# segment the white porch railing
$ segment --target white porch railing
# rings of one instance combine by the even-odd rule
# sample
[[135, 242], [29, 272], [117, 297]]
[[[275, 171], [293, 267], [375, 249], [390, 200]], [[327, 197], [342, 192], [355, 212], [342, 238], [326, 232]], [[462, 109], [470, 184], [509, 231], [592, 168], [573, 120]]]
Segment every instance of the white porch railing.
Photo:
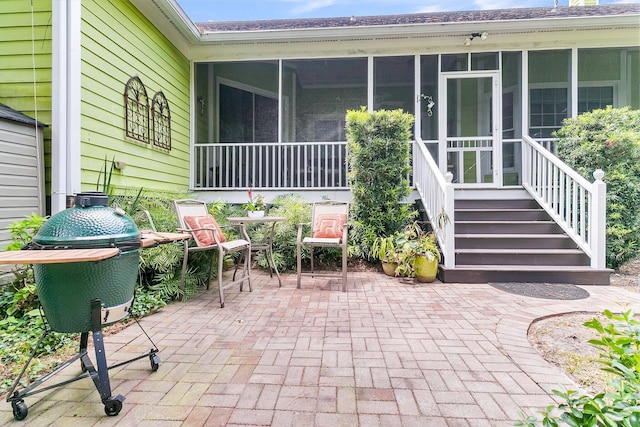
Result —
[[194, 166], [193, 187], [198, 190], [215, 189], [235, 190], [256, 189], [348, 189], [346, 154], [346, 142], [315, 142], [311, 143], [297, 142], [295, 143], [222, 143], [194, 144], [193, 151]]
[[604, 173], [601, 169], [594, 172], [595, 183], [590, 183], [576, 172], [530, 137], [524, 135], [522, 147], [523, 186], [591, 259], [591, 267], [601, 269], [606, 267], [606, 240], [606, 185], [602, 180]]
[[452, 182], [453, 176], [449, 171], [444, 178], [432, 157], [423, 143], [415, 142], [413, 146], [413, 178], [415, 187], [422, 200], [434, 230], [438, 229], [437, 219], [442, 212], [448, 219], [437, 235], [438, 241], [444, 257], [444, 266], [451, 268], [455, 267], [455, 235], [454, 224], [455, 220], [454, 203], [454, 188]]

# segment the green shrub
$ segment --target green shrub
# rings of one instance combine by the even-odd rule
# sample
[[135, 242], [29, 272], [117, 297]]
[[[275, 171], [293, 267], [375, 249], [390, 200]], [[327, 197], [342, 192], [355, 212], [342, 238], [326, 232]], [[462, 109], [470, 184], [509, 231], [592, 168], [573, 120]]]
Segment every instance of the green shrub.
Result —
[[346, 125], [348, 158], [351, 169], [349, 175], [353, 203], [351, 209], [350, 249], [353, 255], [370, 260], [375, 259], [372, 248], [376, 238], [391, 235], [399, 231], [417, 215], [406, 202], [410, 189], [407, 177], [411, 171], [410, 162], [410, 147], [411, 129], [414, 119], [412, 115], [399, 110], [388, 111], [384, 110], [369, 112], [363, 108], [357, 111], [348, 111], [346, 115]]
[[634, 258], [640, 249], [640, 111], [627, 108], [608, 108], [595, 110], [564, 121], [563, 127], [556, 132], [558, 155], [570, 166], [591, 182], [595, 169], [602, 169], [605, 173], [604, 180], [607, 184], [607, 267], [617, 268], [627, 260]]
[[[640, 426], [640, 320], [634, 317], [634, 312], [629, 310], [619, 316], [606, 309], [604, 315], [613, 322], [604, 325], [597, 319], [593, 319], [583, 325], [600, 333], [600, 339], [590, 340], [589, 343], [602, 351], [598, 361], [603, 365], [602, 369], [613, 374], [614, 378], [609, 383], [614, 391], [600, 393], [594, 396], [585, 395], [573, 390], [563, 391], [553, 390], [554, 394], [562, 398], [565, 402], [558, 405], [551, 405], [541, 412], [543, 416], [541, 423], [544, 427], [555, 427], [563, 423], [575, 427], [591, 426], [630, 427]], [[521, 414], [521, 420], [513, 424], [517, 426], [536, 427], [539, 423], [537, 417]]]
[[[277, 267], [280, 272], [287, 271], [295, 271], [297, 262], [296, 247], [296, 243], [298, 224], [311, 221], [311, 205], [300, 195], [291, 193], [277, 196], [273, 200], [268, 212], [270, 216], [278, 216], [286, 218], [286, 221], [276, 225], [273, 242], [274, 258]], [[256, 261], [264, 268], [268, 268], [263, 252], [261, 252]], [[308, 254], [306, 251], [302, 253], [304, 259], [308, 259]], [[319, 259], [322, 259], [321, 251], [317, 251]], [[306, 230], [308, 233], [308, 226]]]

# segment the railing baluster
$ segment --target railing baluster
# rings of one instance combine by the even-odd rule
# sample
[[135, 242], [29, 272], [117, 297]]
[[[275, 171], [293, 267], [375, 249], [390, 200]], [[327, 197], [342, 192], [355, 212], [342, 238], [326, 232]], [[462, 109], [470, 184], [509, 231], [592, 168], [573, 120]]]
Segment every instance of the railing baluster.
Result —
[[[606, 245], [604, 241], [606, 208], [605, 203], [595, 199], [604, 199], [604, 196], [593, 197], [596, 192], [605, 194], [606, 186], [601, 180], [603, 173], [599, 171], [596, 181], [592, 184], [575, 172], [542, 145], [526, 135], [522, 140], [523, 148], [522, 152], [523, 166], [523, 186], [542, 206], [587, 255], [591, 257], [592, 266], [598, 268], [604, 268], [605, 264], [604, 254]], [[552, 140], [542, 142], [550, 148], [555, 148]]]

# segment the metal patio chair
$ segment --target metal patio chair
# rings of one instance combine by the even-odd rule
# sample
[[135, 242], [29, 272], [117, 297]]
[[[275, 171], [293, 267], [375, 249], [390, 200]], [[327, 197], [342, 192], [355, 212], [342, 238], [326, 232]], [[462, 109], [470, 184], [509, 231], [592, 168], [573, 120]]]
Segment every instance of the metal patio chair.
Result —
[[[190, 233], [196, 245], [191, 247], [186, 239], [184, 243], [184, 255], [181, 276], [180, 288], [182, 289], [184, 285], [188, 256], [190, 252], [213, 250], [218, 252], [218, 282], [221, 307], [224, 307], [224, 290], [239, 283], [241, 292], [244, 281], [248, 283], [250, 292], [252, 291], [250, 278], [251, 243], [243, 224], [234, 224], [239, 228], [242, 238], [228, 241], [222, 233], [222, 229], [208, 210], [205, 201], [189, 199], [183, 199], [173, 201], [179, 223], [179, 231]], [[242, 276], [236, 280], [235, 278], [223, 286], [223, 260], [225, 255], [239, 251], [243, 252], [244, 263]], [[208, 289], [215, 258], [212, 252], [207, 282]]]
[[[298, 225], [297, 242], [297, 288], [301, 288], [301, 276], [340, 277], [342, 281], [342, 291], [345, 292], [347, 283], [347, 240], [348, 230], [347, 221], [349, 209], [349, 203], [340, 201], [323, 201], [313, 203], [311, 227], [311, 236], [303, 237], [303, 228], [310, 223], [303, 223]], [[313, 252], [315, 247], [321, 247], [340, 248], [342, 252], [342, 267], [340, 272], [316, 272], [314, 266], [314, 256]], [[303, 272], [301, 258], [303, 247], [309, 247], [310, 252], [311, 268], [311, 272]]]

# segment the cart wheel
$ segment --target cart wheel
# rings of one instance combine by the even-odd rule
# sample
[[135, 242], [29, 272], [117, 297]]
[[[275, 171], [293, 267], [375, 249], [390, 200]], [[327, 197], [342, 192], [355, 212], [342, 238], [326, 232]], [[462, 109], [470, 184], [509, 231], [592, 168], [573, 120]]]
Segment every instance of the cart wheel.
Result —
[[19, 421], [24, 419], [27, 417], [28, 413], [28, 408], [26, 404], [25, 404], [23, 400], [18, 400], [20, 401], [13, 401], [12, 403], [13, 415], [15, 419]]
[[119, 400], [112, 398], [110, 398], [106, 400], [105, 405], [105, 414], [108, 416], [114, 416], [118, 415], [122, 408], [122, 402]]
[[158, 355], [154, 353], [151, 353], [149, 356], [151, 367], [151, 369], [153, 372], [157, 371], [159, 367], [160, 359]]

